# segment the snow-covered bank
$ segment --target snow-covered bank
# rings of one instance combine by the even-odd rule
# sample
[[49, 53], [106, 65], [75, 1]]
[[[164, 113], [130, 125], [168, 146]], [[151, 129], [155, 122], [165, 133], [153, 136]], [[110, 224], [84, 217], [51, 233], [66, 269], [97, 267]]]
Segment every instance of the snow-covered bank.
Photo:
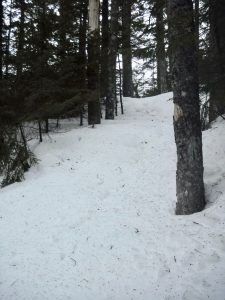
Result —
[[40, 164], [28, 173], [24, 182], [0, 190], [0, 300], [63, 300], [67, 299], [78, 300], [125, 300], [198, 299], [225, 300], [225, 295], [225, 154], [225, 122], [219, 119], [210, 130], [203, 132], [206, 192], [209, 203], [203, 212], [189, 216], [174, 216], [175, 198], [176, 151], [174, 142], [172, 120], [173, 106], [170, 93], [147, 99], [125, 99], [126, 114], [113, 121], [105, 121], [95, 128], [83, 128], [72, 130], [66, 133], [52, 135], [52, 139], [48, 138], [36, 148], [36, 155], [41, 159]]

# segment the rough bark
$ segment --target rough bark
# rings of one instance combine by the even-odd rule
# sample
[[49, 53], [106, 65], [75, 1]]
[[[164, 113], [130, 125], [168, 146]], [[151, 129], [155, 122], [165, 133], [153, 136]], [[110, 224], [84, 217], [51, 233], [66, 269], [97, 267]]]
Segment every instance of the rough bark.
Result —
[[3, 75], [3, 0], [0, 0], [0, 79], [2, 79]]
[[116, 89], [116, 62], [117, 58], [118, 42], [118, 31], [119, 5], [119, 1], [117, 0], [112, 0], [111, 7], [111, 12], [110, 33], [110, 41], [109, 54], [108, 85], [107, 91], [106, 106], [106, 113], [105, 118], [108, 119], [114, 119], [114, 113], [117, 100]]
[[193, 5], [191, 0], [169, 0], [169, 19], [171, 31], [172, 68], [174, 100], [174, 126], [175, 138], [177, 149], [177, 168], [176, 183], [177, 195], [176, 214], [191, 214], [202, 210], [205, 205], [203, 173], [202, 138], [201, 130], [199, 97], [197, 56], [194, 21], [193, 14]]
[[155, 5], [156, 21], [156, 49], [157, 69], [157, 86], [159, 93], [163, 93], [167, 91], [168, 90], [167, 85], [167, 65], [166, 61], [165, 44], [165, 33], [164, 22], [163, 11], [165, 4], [165, 0], [157, 0]]
[[100, 124], [101, 120], [101, 114], [99, 94], [99, 36], [99, 0], [89, 0], [89, 23], [88, 46], [88, 85], [89, 89], [93, 90], [95, 96], [94, 100], [88, 102], [88, 121], [89, 125]]
[[108, 0], [103, 0], [102, 5], [102, 34], [101, 53], [101, 97], [105, 97], [107, 96], [108, 82], [108, 78], [109, 58], [109, 5]]
[[133, 92], [132, 71], [132, 57], [131, 36], [131, 14], [132, 0], [123, 0], [122, 3], [122, 48], [123, 70], [123, 96], [126, 97], [133, 97]]
[[[85, 89], [86, 87], [86, 65], [87, 61], [86, 54], [86, 47], [87, 31], [87, 27], [88, 7], [88, 0], [83, 0], [82, 3], [80, 10], [80, 15], [79, 34], [79, 75], [80, 73], [79, 80], [79, 85], [80, 89]], [[81, 105], [80, 110], [80, 126], [84, 125], [83, 124], [83, 116], [84, 110], [83, 105]]]
[[210, 107], [209, 116], [210, 122], [216, 119], [216, 117], [225, 113], [225, 49], [225, 5], [223, 0], [209, 0], [209, 10], [210, 32], [210, 38], [211, 36], [210, 45], [210, 65], [211, 71], [210, 94]]

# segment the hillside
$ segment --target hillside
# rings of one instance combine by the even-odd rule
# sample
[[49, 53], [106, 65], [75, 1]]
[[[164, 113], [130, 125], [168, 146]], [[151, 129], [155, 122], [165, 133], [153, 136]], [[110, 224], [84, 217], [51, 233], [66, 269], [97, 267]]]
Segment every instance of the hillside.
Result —
[[206, 194], [208, 202], [205, 211], [189, 216], [174, 216], [176, 196], [175, 188], [176, 150], [174, 141], [172, 117], [173, 111], [172, 94], [168, 93], [156, 97], [141, 99], [125, 99], [125, 115], [119, 117], [114, 121], [103, 121], [104, 126], [78, 128], [71, 120], [62, 125], [61, 133], [56, 133], [46, 136], [42, 144], [34, 143], [33, 147], [37, 156], [40, 160], [39, 165], [31, 169], [24, 182], [12, 185], [0, 191], [0, 299], [5, 300], [88, 300], [129, 300], [198, 299], [225, 300], [225, 295], [225, 163], [225, 121], [218, 119], [211, 128], [203, 133]]

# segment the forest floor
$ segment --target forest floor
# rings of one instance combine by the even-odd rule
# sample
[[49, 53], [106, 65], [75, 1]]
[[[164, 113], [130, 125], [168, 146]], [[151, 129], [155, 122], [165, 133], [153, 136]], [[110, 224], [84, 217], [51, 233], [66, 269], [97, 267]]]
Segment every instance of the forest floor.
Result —
[[165, 94], [156, 97], [141, 99], [125, 99], [125, 116], [120, 116], [114, 121], [106, 121], [94, 128], [75, 128], [74, 121], [68, 121], [61, 125], [63, 131], [46, 136], [42, 144], [32, 144], [37, 156], [41, 161], [26, 174], [26, 180], [0, 190], [0, 300], [6, 300], [132, 300], [167, 300], [178, 299], [195, 300], [200, 299], [225, 300], [225, 121], [219, 119], [212, 127], [203, 133], [206, 193], [208, 204], [203, 212], [187, 216], [174, 216], [176, 198], [175, 191], [176, 152], [174, 140], [172, 118], [173, 111], [172, 94]]

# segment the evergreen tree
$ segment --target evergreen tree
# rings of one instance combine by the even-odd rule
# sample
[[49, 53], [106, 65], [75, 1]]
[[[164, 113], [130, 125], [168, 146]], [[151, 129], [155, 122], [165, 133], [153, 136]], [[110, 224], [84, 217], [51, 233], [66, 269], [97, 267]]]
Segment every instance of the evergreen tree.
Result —
[[225, 5], [223, 0], [219, 0], [215, 1], [211, 0], [209, 2], [209, 10], [210, 32], [210, 62], [211, 68], [210, 93], [210, 106], [209, 115], [210, 121], [213, 121], [216, 117], [225, 113], [225, 49]]
[[[88, 0], [84, 0], [82, 1], [79, 10], [80, 8], [79, 29], [79, 55], [78, 74], [80, 75], [78, 81], [78, 86], [79, 86], [81, 90], [83, 90], [87, 88], [86, 75], [86, 66], [87, 62], [86, 49], [87, 36], [87, 32], [88, 4]], [[84, 105], [83, 102], [80, 106], [80, 126], [84, 125], [83, 124], [84, 109]]]
[[177, 149], [177, 197], [176, 214], [189, 214], [200, 211], [204, 208], [205, 202], [204, 192], [203, 173], [202, 140], [200, 117], [199, 90], [198, 83], [197, 54], [193, 13], [193, 5], [191, 0], [169, 0], [169, 18], [171, 33], [172, 69], [173, 81], [174, 103], [174, 124], [175, 138]]
[[99, 0], [89, 0], [89, 23], [88, 46], [88, 88], [93, 91], [94, 95], [92, 101], [88, 101], [88, 121], [89, 125], [100, 124], [101, 120], [101, 116], [99, 86], [99, 50], [100, 52], [99, 45]]
[[165, 43], [165, 39], [164, 18], [164, 12], [165, 0], [157, 0], [155, 3], [154, 11], [156, 19], [156, 50], [157, 70], [157, 88], [159, 93], [163, 93], [167, 91], [167, 64], [166, 60]]
[[106, 97], [107, 93], [108, 85], [108, 76], [109, 76], [108, 72], [109, 56], [109, 5], [108, 0], [103, 0], [102, 3], [102, 36], [101, 41], [102, 39], [101, 46], [101, 87], [101, 96], [102, 98]]
[[109, 54], [108, 75], [108, 85], [106, 103], [106, 119], [114, 119], [114, 114], [115, 106], [117, 101], [116, 84], [116, 63], [117, 59], [118, 43], [118, 36], [119, 26], [118, 22], [119, 16], [119, 1], [117, 0], [112, 0], [111, 7], [111, 11], [110, 32]]
[[4, 25], [3, 20], [3, 0], [0, 0], [0, 80], [2, 79], [3, 75], [3, 23]]
[[25, 36], [25, 13], [26, 5], [24, 0], [20, 0], [22, 1], [18, 1], [18, 5], [20, 12], [20, 19], [18, 29], [18, 43], [16, 61], [16, 65], [17, 81], [20, 81], [22, 75], [23, 69], [24, 52]]
[[123, 70], [123, 93], [124, 97], [133, 97], [133, 90], [132, 71], [132, 56], [131, 35], [131, 29], [132, 19], [131, 15], [132, 9], [132, 0], [123, 0], [122, 3], [122, 48]]

